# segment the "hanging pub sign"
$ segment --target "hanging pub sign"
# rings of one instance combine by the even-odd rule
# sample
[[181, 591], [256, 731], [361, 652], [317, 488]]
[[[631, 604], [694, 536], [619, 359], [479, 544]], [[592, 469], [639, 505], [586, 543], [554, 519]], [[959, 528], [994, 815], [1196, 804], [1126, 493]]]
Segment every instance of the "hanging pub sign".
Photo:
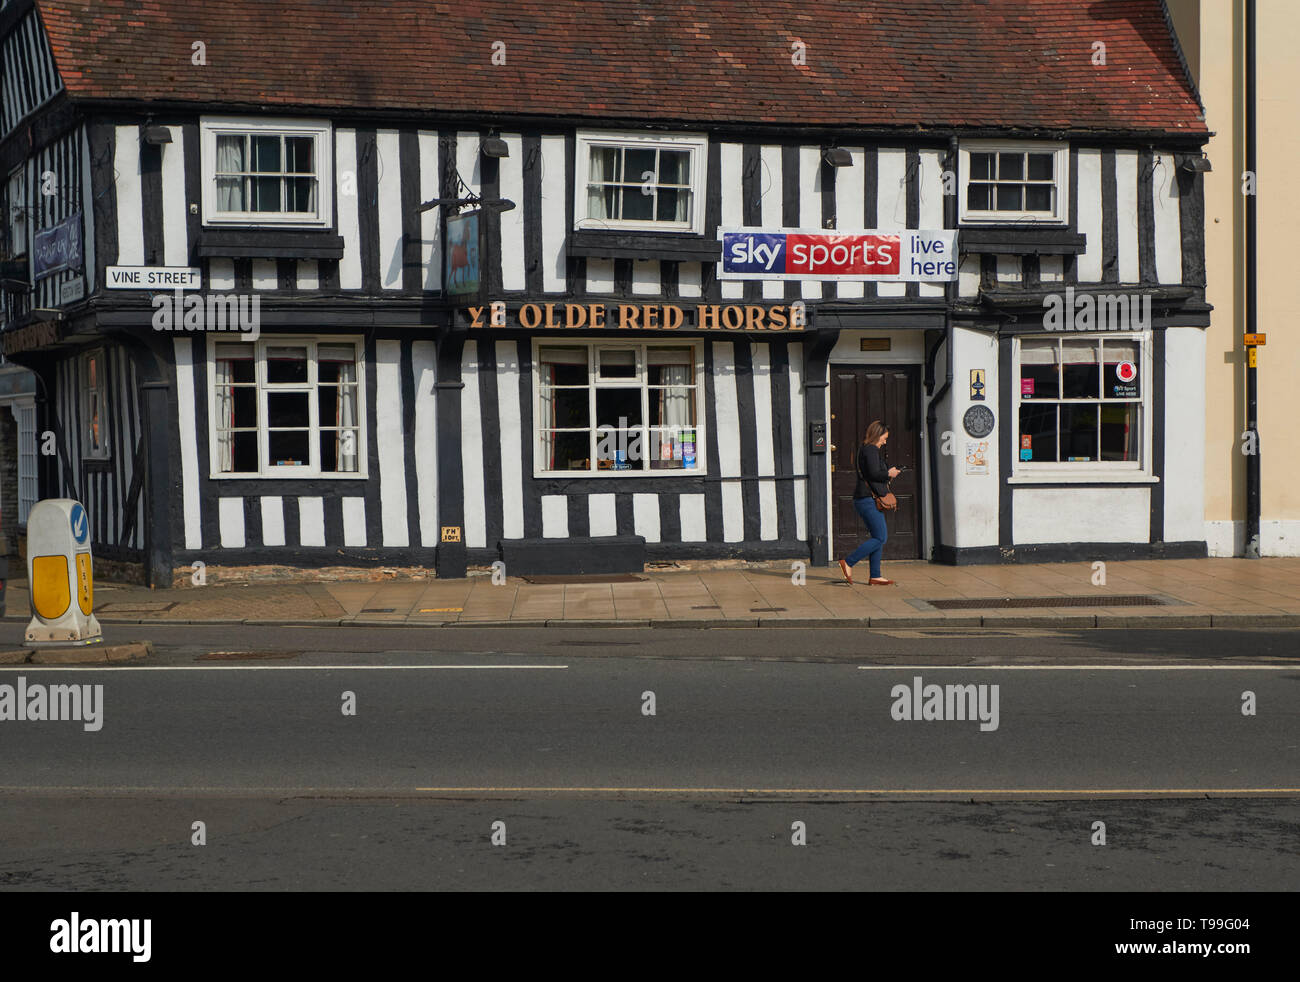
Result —
[[52, 227], [36, 231], [34, 238], [33, 261], [33, 274], [35, 281], [66, 270], [79, 271], [82, 266], [82, 229], [81, 212], [75, 212]]
[[444, 254], [444, 283], [447, 295], [477, 295], [480, 291], [481, 265], [482, 248], [480, 211], [476, 210], [462, 214], [448, 216], [445, 223], [446, 235]]
[[793, 229], [767, 231], [751, 228], [720, 228], [718, 234], [722, 242], [722, 254], [718, 269], [719, 280], [801, 280], [927, 282], [957, 280], [957, 230], [870, 230], [853, 232]]

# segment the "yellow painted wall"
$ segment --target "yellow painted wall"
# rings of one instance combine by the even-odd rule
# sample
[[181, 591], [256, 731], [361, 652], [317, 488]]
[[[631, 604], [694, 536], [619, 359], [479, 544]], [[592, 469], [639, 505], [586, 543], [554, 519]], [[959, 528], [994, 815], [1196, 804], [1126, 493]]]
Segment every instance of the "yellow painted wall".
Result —
[[[1245, 487], [1241, 437], [1244, 427], [1244, 275], [1242, 175], [1244, 164], [1244, 0], [1168, 0], [1170, 11], [1206, 108], [1207, 125], [1215, 134], [1206, 149], [1215, 170], [1205, 176], [1207, 299], [1215, 308], [1207, 336], [1206, 466], [1205, 511], [1210, 549], [1232, 549], [1227, 522], [1245, 522]], [[1288, 298], [1300, 283], [1295, 242], [1300, 216], [1300, 189], [1289, 173], [1288, 163], [1300, 155], [1300, 58], [1300, 4], [1293, 0], [1257, 0], [1258, 168], [1258, 330], [1269, 336], [1259, 358], [1259, 426], [1262, 454], [1261, 542], [1265, 554], [1300, 554], [1300, 442], [1294, 431], [1300, 420], [1300, 331], [1292, 326]]]

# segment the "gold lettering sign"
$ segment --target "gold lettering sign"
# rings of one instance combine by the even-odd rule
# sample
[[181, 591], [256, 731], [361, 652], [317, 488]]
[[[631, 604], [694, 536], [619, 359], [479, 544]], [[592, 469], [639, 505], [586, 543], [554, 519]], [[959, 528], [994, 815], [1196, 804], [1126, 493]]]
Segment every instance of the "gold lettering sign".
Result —
[[3, 353], [7, 355], [28, 351], [56, 343], [59, 339], [59, 332], [56, 323], [51, 321], [42, 321], [5, 334], [3, 341]]
[[458, 526], [441, 526], [441, 541], [445, 543], [457, 543], [461, 541], [461, 536], [462, 528]]
[[[605, 329], [675, 331], [686, 326], [687, 311], [677, 304], [619, 304], [607, 306], [601, 302], [588, 304], [545, 302], [522, 304], [514, 314], [507, 317], [505, 326], [517, 326], [527, 330], [550, 330]], [[801, 331], [805, 329], [806, 315], [801, 305], [781, 306], [699, 304], [694, 307], [694, 329], [705, 331]], [[493, 327], [489, 306], [464, 307], [470, 329]]]

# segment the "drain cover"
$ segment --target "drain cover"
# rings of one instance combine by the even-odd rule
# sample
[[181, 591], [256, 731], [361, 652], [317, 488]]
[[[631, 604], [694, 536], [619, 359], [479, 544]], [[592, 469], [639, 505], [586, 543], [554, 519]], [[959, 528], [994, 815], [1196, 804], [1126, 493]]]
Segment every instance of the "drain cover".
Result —
[[1014, 598], [952, 598], [927, 601], [933, 608], [943, 610], [976, 609], [1100, 607], [1165, 606], [1169, 603], [1160, 597], [1148, 595], [1111, 595], [1105, 596], [1020, 597]]

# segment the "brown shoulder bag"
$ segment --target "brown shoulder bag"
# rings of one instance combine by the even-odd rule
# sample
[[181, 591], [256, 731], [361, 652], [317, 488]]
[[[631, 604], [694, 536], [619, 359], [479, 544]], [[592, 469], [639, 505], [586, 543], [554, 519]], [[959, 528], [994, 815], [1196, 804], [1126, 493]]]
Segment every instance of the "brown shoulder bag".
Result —
[[890, 491], [883, 497], [876, 495], [869, 481], [859, 468], [859, 475], [867, 485], [871, 492], [878, 511], [883, 512], [896, 510], [898, 506], [897, 500], [894, 494]]

